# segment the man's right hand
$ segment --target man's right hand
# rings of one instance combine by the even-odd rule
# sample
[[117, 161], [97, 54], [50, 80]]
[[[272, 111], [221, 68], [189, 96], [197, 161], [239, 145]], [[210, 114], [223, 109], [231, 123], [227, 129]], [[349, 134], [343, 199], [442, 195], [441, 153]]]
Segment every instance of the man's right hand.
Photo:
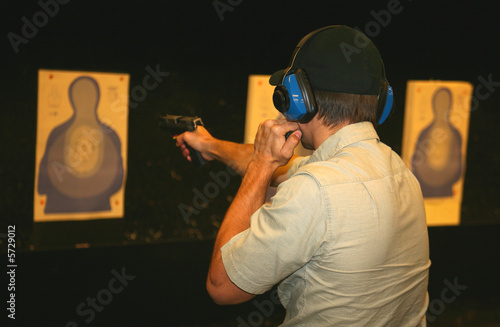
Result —
[[211, 144], [212, 144], [217, 140], [202, 126], [198, 126], [194, 132], [187, 131], [177, 136], [176, 141], [176, 146], [179, 147], [183, 155], [187, 160], [192, 161], [190, 156], [190, 152], [186, 145], [187, 144], [195, 150], [199, 151], [204, 159], [208, 161], [212, 161], [216, 158], [211, 154], [209, 149]]

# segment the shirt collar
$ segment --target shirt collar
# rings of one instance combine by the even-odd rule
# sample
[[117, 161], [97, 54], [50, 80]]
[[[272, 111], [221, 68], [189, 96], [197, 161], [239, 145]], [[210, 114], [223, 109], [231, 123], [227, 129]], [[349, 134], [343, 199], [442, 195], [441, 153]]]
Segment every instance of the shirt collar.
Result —
[[319, 161], [325, 161], [335, 156], [341, 149], [345, 147], [363, 140], [375, 139], [379, 142], [379, 138], [371, 122], [361, 122], [359, 123], [350, 124], [342, 128], [328, 138], [314, 151], [309, 160], [309, 163]]

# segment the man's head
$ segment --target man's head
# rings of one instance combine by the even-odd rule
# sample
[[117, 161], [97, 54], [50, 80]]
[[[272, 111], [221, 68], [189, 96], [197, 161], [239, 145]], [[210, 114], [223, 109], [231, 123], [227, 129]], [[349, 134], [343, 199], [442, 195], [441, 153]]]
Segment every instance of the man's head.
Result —
[[[277, 86], [274, 93], [273, 100], [277, 109], [284, 113], [287, 119], [301, 123], [307, 123], [317, 115], [327, 126], [364, 121], [370, 121], [376, 125], [379, 120], [380, 116], [386, 116], [388, 112], [383, 113], [388, 88], [383, 65], [379, 52], [374, 45], [363, 33], [345, 26], [329, 26], [310, 33], [299, 42], [292, 56], [288, 67], [273, 74], [270, 79], [270, 83]], [[383, 101], [381, 109], [377, 112], [379, 103]], [[391, 90], [390, 106], [392, 106], [392, 90]]]

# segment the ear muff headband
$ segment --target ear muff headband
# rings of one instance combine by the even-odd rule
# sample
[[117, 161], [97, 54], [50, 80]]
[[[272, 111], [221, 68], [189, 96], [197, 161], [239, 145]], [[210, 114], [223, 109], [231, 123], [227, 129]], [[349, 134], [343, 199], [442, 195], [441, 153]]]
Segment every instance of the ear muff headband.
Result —
[[336, 27], [337, 26], [327, 26], [314, 31], [303, 37], [296, 47], [292, 55], [288, 66], [285, 71], [280, 85], [277, 86], [273, 95], [273, 102], [275, 106], [285, 117], [288, 121], [296, 121], [302, 123], [307, 123], [316, 115], [317, 107], [312, 89], [305, 70], [299, 68], [292, 72], [291, 71], [298, 53], [303, 46], [316, 34], [324, 30]]

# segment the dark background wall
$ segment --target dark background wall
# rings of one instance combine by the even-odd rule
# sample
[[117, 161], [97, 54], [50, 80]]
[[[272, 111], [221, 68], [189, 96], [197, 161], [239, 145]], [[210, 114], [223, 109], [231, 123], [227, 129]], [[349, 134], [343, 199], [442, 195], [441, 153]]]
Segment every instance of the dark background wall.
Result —
[[[178, 209], [180, 203], [191, 205], [195, 188], [201, 190], [210, 180], [209, 173], [225, 170], [223, 165], [214, 162], [197, 170], [185, 162], [171, 140], [157, 128], [156, 117], [164, 113], [199, 115], [215, 137], [241, 142], [243, 137], [248, 74], [269, 74], [285, 66], [296, 43], [307, 33], [324, 25], [343, 24], [359, 28], [371, 36], [384, 58], [388, 78], [396, 92], [396, 113], [378, 131], [383, 141], [400, 154], [406, 82], [415, 79], [464, 80], [478, 87], [483, 79], [493, 81], [487, 88], [483, 86], [478, 108], [471, 113], [467, 163], [461, 227], [430, 227], [432, 269], [429, 289], [436, 325], [461, 322], [470, 325], [500, 318], [498, 270], [500, 203], [498, 194], [500, 157], [499, 146], [500, 66], [498, 62], [498, 6], [490, 1], [327, 1], [220, 1], [228, 10], [216, 10], [212, 1], [68, 1], [55, 7], [54, 1], [12, 1], [4, 6], [0, 23], [2, 27], [0, 94], [0, 224], [0, 233], [6, 233], [7, 225], [16, 225], [18, 260], [18, 317], [26, 320], [25, 326], [40, 321], [63, 327], [71, 319], [81, 326], [89, 316], [76, 314], [76, 307], [108, 285], [114, 269], [137, 277], [90, 321], [94, 325], [148, 326], [160, 322], [167, 326], [182, 326], [229, 321], [228, 325], [238, 325], [238, 315], [245, 319], [258, 308], [252, 303], [225, 309], [212, 305], [204, 290], [204, 280], [214, 238], [219, 224], [241, 181], [236, 177], [197, 215], [187, 225]], [[131, 75], [130, 89], [142, 84], [148, 65], [170, 74], [129, 112], [128, 176], [126, 184], [125, 215], [123, 219], [74, 222], [33, 223], [33, 205], [37, 102], [37, 73], [39, 69], [127, 72]], [[441, 300], [445, 280], [468, 286], [455, 300], [445, 303]], [[15, 48], [9, 41], [9, 32], [26, 39]], [[44, 21], [41, 12], [47, 2], [53, 14]], [[24, 25], [35, 20], [35, 30], [27, 30]], [[277, 305], [273, 313], [281, 319], [282, 311]], [[391, 16], [381, 14], [392, 8]], [[0, 238], [3, 250], [6, 238]]]

